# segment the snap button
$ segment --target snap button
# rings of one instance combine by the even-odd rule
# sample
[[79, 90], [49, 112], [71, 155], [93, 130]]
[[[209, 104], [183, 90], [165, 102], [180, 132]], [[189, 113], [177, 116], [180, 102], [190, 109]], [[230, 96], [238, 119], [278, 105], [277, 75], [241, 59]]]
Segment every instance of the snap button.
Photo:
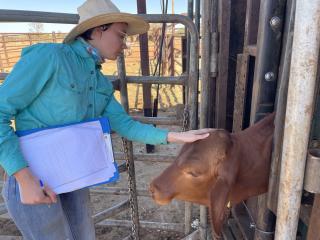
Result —
[[71, 89], [72, 88], [75, 88], [75, 84], [71, 83], [73, 84], [70, 84]]
[[89, 90], [93, 90], [93, 87], [91, 86], [90, 85]]
[[94, 105], [91, 104], [89, 104], [88, 107], [90, 108]]

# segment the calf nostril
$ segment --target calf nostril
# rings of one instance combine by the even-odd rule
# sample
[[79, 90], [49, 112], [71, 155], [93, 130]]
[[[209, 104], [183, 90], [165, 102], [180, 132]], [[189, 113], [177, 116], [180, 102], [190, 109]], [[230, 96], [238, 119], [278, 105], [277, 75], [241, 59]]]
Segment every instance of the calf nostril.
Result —
[[151, 192], [153, 195], [154, 191], [153, 186], [151, 184], [149, 187], [150, 194]]
[[157, 187], [155, 183], [151, 183], [149, 187], [149, 190], [153, 195], [156, 191]]

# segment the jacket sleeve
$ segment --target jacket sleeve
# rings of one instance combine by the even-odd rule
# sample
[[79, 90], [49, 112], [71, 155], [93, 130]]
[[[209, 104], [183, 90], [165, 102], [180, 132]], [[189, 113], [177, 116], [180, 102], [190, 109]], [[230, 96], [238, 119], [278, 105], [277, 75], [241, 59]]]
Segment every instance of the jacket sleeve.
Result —
[[19, 141], [11, 125], [11, 121], [15, 119], [15, 115], [25, 108], [36, 99], [47, 82], [54, 73], [55, 59], [54, 49], [47, 47], [43, 44], [38, 44], [23, 50], [22, 52], [22, 56], [16, 64], [11, 72], [0, 87], [0, 164], [4, 169], [8, 175], [12, 175], [21, 169], [27, 167], [27, 163], [22, 154], [19, 145]]
[[162, 144], [167, 144], [167, 138], [168, 130], [162, 129], [157, 128], [150, 124], [144, 124], [134, 120], [127, 114], [120, 103], [112, 96], [103, 114], [103, 115], [109, 118], [111, 129], [115, 131], [120, 135], [130, 140], [148, 144], [155, 144], [153, 145]]

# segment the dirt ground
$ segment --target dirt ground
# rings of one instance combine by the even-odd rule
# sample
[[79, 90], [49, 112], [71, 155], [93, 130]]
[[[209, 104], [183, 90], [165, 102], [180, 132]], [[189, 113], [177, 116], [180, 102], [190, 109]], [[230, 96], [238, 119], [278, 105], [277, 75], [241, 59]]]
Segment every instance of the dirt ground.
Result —
[[[147, 197], [138, 197], [140, 220], [153, 222], [184, 223], [184, 202], [174, 201], [170, 204], [166, 206], [160, 206], [155, 204], [151, 198]], [[153, 178], [159, 174], [169, 163], [159, 163], [135, 161], [137, 188], [140, 189], [147, 189], [149, 184]], [[124, 195], [121, 196], [109, 195], [98, 193], [91, 193], [91, 201], [94, 214], [125, 200], [128, 197]], [[130, 228], [122, 227], [108, 227], [96, 225], [96, 232], [97, 240], [116, 240], [124, 238], [130, 234]], [[165, 231], [150, 229], [141, 229], [140, 234], [142, 240], [167, 240], [180, 239], [184, 236], [181, 232]], [[7, 218], [7, 214], [0, 217], [0, 235], [19, 236], [20, 234], [12, 221]], [[176, 155], [180, 147], [179, 145], [163, 145], [159, 146], [156, 146], [156, 153], [166, 153], [172, 155]], [[116, 187], [127, 187], [127, 173], [122, 173], [120, 181], [110, 185]], [[115, 151], [122, 151], [122, 146], [120, 137], [115, 135], [113, 138], [113, 146]], [[111, 219], [121, 219], [130, 220], [130, 210], [126, 210]], [[145, 152], [145, 145], [137, 143], [134, 143], [134, 152], [141, 153]], [[162, 116], [174, 115], [174, 107], [169, 111], [162, 111], [158, 114]], [[193, 207], [193, 214], [194, 218], [198, 218], [198, 207]], [[172, 127], [171, 125], [170, 130], [180, 131], [180, 127]], [[122, 163], [120, 160], [118, 163]]]

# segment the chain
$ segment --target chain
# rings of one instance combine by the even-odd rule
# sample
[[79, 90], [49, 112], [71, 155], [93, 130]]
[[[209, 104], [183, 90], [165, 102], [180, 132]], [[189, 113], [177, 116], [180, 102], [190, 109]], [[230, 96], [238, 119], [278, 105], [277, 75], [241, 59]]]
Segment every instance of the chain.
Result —
[[132, 228], [132, 232], [131, 239], [135, 240], [139, 240], [139, 217], [137, 199], [136, 191], [135, 174], [133, 159], [130, 159], [129, 149], [128, 142], [126, 139], [122, 138], [123, 150], [125, 157], [126, 164], [128, 176], [128, 180], [129, 198], [129, 203], [131, 211]]
[[189, 117], [188, 104], [185, 104], [183, 115], [182, 130], [182, 132], [184, 132], [188, 130], [189, 128]]
[[257, 225], [254, 220], [253, 216], [252, 216], [250, 211], [245, 202], [243, 200], [242, 203], [246, 210], [249, 216], [250, 220], [250, 228], [253, 228], [258, 232], [262, 234], [268, 235], [272, 235], [276, 232], [272, 231], [265, 231], [257, 227]]

